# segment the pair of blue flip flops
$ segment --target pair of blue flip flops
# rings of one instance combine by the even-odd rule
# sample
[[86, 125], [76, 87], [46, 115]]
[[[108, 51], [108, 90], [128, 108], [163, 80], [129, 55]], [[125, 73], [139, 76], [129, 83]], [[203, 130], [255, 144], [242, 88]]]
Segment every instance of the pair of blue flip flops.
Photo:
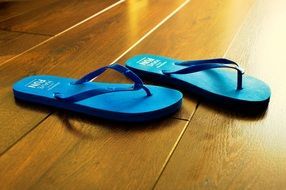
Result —
[[[188, 61], [182, 61], [160, 56], [146, 54], [142, 54], [131, 58], [126, 63], [126, 67], [116, 64], [103, 67], [88, 74], [79, 79], [66, 78], [55, 76], [41, 75], [29, 76], [15, 83], [13, 89], [15, 98], [27, 101], [51, 106], [112, 120], [135, 122], [155, 120], [169, 115], [175, 112], [181, 107], [183, 95], [180, 91], [164, 87], [151, 85], [145, 85], [142, 81], [135, 73], [159, 81], [167, 83], [209, 100], [222, 103], [227, 102], [243, 106], [267, 104], [271, 96], [270, 88], [262, 81], [248, 75], [244, 75], [244, 71], [233, 61], [221, 58], [215, 59]], [[133, 84], [118, 84], [112, 83], [93, 82], [91, 81], [108, 69], [112, 69], [121, 73], [135, 83]]]

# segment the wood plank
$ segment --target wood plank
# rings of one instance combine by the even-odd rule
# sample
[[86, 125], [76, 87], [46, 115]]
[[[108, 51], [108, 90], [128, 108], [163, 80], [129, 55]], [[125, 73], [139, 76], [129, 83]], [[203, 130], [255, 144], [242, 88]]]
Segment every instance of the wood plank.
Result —
[[108, 14], [103, 14], [69, 31], [65, 35], [61, 35], [13, 60], [0, 66], [0, 119], [1, 123], [0, 134], [0, 152], [2, 153], [15, 143], [16, 141], [32, 129], [40, 122], [50, 114], [52, 110], [40, 106], [36, 106], [15, 102], [12, 91], [12, 86], [14, 82], [28, 75], [37, 74], [47, 74], [60, 75], [72, 77], [78, 77], [96, 68], [110, 63], [141, 37], [181, 4], [184, 0], [169, 0], [166, 5], [166, 0], [154, 0], [149, 3], [142, 4], [142, 2], [133, 2], [133, 4], [122, 4], [113, 8]]
[[[138, 54], [144, 53], [157, 54], [169, 57], [173, 57], [182, 60], [200, 59], [214, 57], [222, 57], [224, 53], [245, 16], [254, 0], [245, 0], [240, 2], [234, 1], [220, 1], [211, 3], [208, 1], [191, 1], [191, 5], [196, 8], [191, 8], [192, 14], [186, 11], [179, 14], [175, 18], [171, 19], [169, 23], [162, 26], [159, 31], [154, 33], [143, 41], [139, 46], [137, 46], [119, 61], [123, 64], [128, 58]], [[189, 120], [197, 105], [197, 97], [195, 97], [190, 94], [185, 94], [182, 110], [175, 115], [175, 118], [186, 120]], [[146, 78], [146, 82], [157, 85], [161, 83], [151, 81]], [[170, 27], [174, 27], [175, 29], [170, 29]], [[200, 11], [193, 11], [198, 9]], [[218, 13], [217, 10], [221, 10]]]
[[37, 35], [20, 33], [5, 31], [0, 30], [0, 66], [2, 62], [6, 61], [24, 51], [29, 49], [43, 41], [49, 38], [48, 36]]
[[[187, 121], [176, 119], [167, 119], [150, 124], [136, 125], [121, 125], [113, 123], [109, 123], [81, 116], [73, 116], [69, 114], [53, 114], [3, 155], [0, 161], [0, 175], [5, 176], [0, 182], [3, 187], [18, 188], [46, 189], [55, 188], [64, 189], [68, 188], [89, 189], [151, 189], [159, 176], [172, 151], [184, 130]], [[208, 19], [199, 23], [197, 19], [206, 14], [218, 22], [228, 18], [229, 14], [219, 15], [229, 7], [227, 1], [218, 4], [210, 0], [201, 7], [201, 1], [194, 0], [156, 31], [148, 37], [127, 55], [118, 62], [122, 62], [128, 57], [139, 52], [147, 52], [153, 49], [157, 53], [171, 55], [175, 52], [181, 57], [189, 57], [189, 50], [173, 51], [177, 48], [186, 46], [174, 40], [170, 42], [169, 46], [161, 40], [165, 34], [170, 39], [175, 39], [179, 36], [185, 37], [191, 41], [198, 35], [189, 36], [190, 27], [196, 20], [197, 23], [191, 31], [197, 31], [201, 33], [203, 28], [210, 32], [216, 32], [230, 41], [234, 33], [245, 14], [251, 3], [245, 1], [242, 11], [234, 8], [240, 16], [232, 26], [234, 28], [225, 33], [222, 27], [219, 32], [216, 24], [208, 27], [214, 20]], [[203, 46], [212, 54], [220, 53], [220, 48], [211, 49], [218, 39], [212, 38], [215, 42], [210, 42], [208, 46]], [[108, 73], [103, 79], [116, 82], [125, 81], [113, 74]], [[205, 39], [210, 33], [206, 32], [197, 41]], [[194, 51], [193, 56], [199, 57], [203, 55]], [[177, 28], [182, 28], [185, 32], [181, 31], [177, 33]], [[76, 70], [74, 76], [83, 71]], [[196, 47], [204, 45], [195, 43]], [[12, 158], [19, 158], [12, 162]], [[195, 105], [189, 109], [194, 110]]]
[[269, 84], [272, 90], [272, 96], [267, 113], [253, 117], [245, 115], [231, 113], [224, 110], [216, 108], [203, 104], [199, 107], [162, 175], [155, 189], [258, 189], [284, 189], [286, 185], [285, 177], [286, 175], [286, 133], [285, 128], [286, 124], [285, 115], [286, 111], [285, 106], [286, 102], [285, 75], [284, 71], [286, 59], [284, 55], [284, 51], [286, 47], [286, 14], [285, 10], [286, 4], [284, 0], [267, 1], [259, 0], [254, 6], [251, 14], [226, 55], [227, 57], [238, 61], [245, 67], [247, 73], [264, 80]]
[[175, 119], [169, 119], [161, 122], [157, 122], [147, 125], [121, 125], [114, 123], [99, 122], [95, 119], [79, 118], [68, 113], [68, 115], [60, 114], [55, 114], [45, 121], [18, 144], [13, 147], [8, 154], [4, 154], [0, 159], [1, 187], [5, 189], [116, 189], [150, 189], [159, 173], [162, 165], [168, 155], [170, 150], [187, 122]]
[[117, 0], [104, 0], [106, 1], [98, 0], [84, 0], [80, 1], [76, 0], [71, 0], [67, 1], [56, 1], [45, 6], [41, 6], [18, 16], [13, 17], [2, 22], [0, 22], [0, 28], [7, 30], [14, 31], [19, 31], [32, 33], [39, 34], [54, 35], [70, 27], [100, 11], [109, 6], [119, 1]]
[[13, 17], [21, 15], [34, 9], [42, 7], [47, 5], [51, 3], [57, 1], [55, 0], [40, 0], [42, 1], [34, 0], [31, 0], [27, 1], [8, 1], [0, 2], [0, 22], [8, 19]]

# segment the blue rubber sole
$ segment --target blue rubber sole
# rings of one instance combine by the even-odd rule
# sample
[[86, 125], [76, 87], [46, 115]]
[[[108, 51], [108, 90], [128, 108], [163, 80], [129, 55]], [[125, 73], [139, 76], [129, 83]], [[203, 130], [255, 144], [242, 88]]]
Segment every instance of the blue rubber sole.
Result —
[[177, 111], [181, 107], [182, 101], [182, 93], [176, 90], [152, 85], [146, 85], [150, 90], [153, 96], [146, 96], [145, 92], [142, 90], [119, 92], [108, 93], [99, 95], [75, 102], [68, 102], [56, 100], [53, 93], [58, 92], [65, 94], [72, 95], [77, 93], [95, 88], [110, 88], [125, 87], [127, 88], [133, 86], [130, 84], [117, 84], [109, 83], [89, 82], [78, 85], [71, 85], [76, 79], [58, 77], [56, 76], [37, 75], [24, 78], [13, 85], [14, 98], [26, 101], [49, 106], [86, 114], [89, 115], [110, 120], [129, 122], [143, 122], [159, 119], [167, 116]]
[[163, 74], [162, 70], [176, 70], [185, 68], [185, 66], [176, 65], [175, 62], [182, 62], [180, 60], [154, 55], [146, 54], [142, 54], [133, 57], [127, 60], [126, 66], [137, 74], [147, 78], [165, 83], [172, 84], [172, 86], [185, 90], [206, 100], [214, 102], [236, 104], [245, 106], [246, 105], [251, 105], [268, 104], [271, 93], [269, 86], [262, 81], [248, 75], [243, 75], [243, 89], [239, 90], [236, 89], [237, 81], [237, 73], [224, 69], [211, 69], [188, 74], [175, 74], [167, 75]]

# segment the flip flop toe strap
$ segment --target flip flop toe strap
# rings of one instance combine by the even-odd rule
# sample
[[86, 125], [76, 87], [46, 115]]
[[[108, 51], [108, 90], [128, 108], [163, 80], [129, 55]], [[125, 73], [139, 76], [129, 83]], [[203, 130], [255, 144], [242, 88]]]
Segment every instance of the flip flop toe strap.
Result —
[[244, 73], [243, 69], [238, 66], [238, 64], [230, 60], [222, 58], [218, 58], [218, 59], [197, 60], [192, 61], [188, 61], [177, 63], [175, 63], [176, 65], [187, 66], [182, 69], [174, 70], [171, 71], [167, 70], [162, 70], [163, 74], [167, 75], [174, 74], [186, 74], [193, 73], [210, 69], [219, 68], [226, 68], [233, 69], [237, 71], [237, 90], [241, 90], [242, 88], [242, 76]]
[[74, 85], [78, 85], [83, 84], [87, 82], [89, 82], [95, 79], [104, 72], [108, 69], [112, 69], [120, 73], [125, 75], [128, 78], [134, 82], [133, 86], [127, 87], [116, 87], [112, 88], [108, 87], [104, 88], [98, 88], [92, 89], [75, 94], [70, 96], [66, 96], [60, 92], [56, 92], [54, 93], [54, 97], [59, 100], [71, 102], [74, 102], [89, 98], [98, 95], [108, 93], [124, 91], [131, 91], [143, 89], [145, 92], [147, 96], [151, 96], [151, 94], [150, 90], [146, 87], [141, 79], [133, 72], [127, 68], [118, 64], [115, 63], [108, 66], [103, 67], [92, 72], [87, 74], [78, 80], [73, 83], [70, 84]]

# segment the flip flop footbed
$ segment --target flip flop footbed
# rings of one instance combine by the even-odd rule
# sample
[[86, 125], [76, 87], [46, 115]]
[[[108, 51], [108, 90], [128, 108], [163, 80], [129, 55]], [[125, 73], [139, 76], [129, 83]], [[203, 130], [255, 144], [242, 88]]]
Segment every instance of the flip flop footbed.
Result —
[[237, 82], [237, 72], [226, 69], [212, 69], [186, 74], [173, 74], [167, 75], [162, 72], [165, 70], [178, 70], [188, 67], [185, 66], [174, 64], [183, 61], [165, 57], [146, 54], [142, 54], [131, 58], [126, 62], [126, 66], [137, 73], [137, 74], [151, 78], [155, 78], [160, 81], [170, 83], [194, 94], [202, 96], [207, 99], [212, 99], [220, 102], [224, 100], [239, 103], [257, 103], [268, 102], [270, 97], [270, 89], [267, 84], [260, 80], [245, 74], [243, 76], [242, 87], [244, 88], [240, 90], [236, 90]]
[[14, 85], [13, 90], [16, 98], [27, 101], [65, 109], [105, 118], [114, 120], [129, 121], [146, 121], [163, 117], [174, 112], [180, 108], [182, 101], [182, 95], [179, 91], [167, 88], [150, 85], [145, 86], [151, 91], [152, 95], [147, 97], [146, 94], [141, 88], [140, 90], [105, 93], [75, 102], [67, 102], [59, 100], [54, 97], [55, 92], [70, 96], [86, 91], [94, 89], [99, 89], [126, 88], [131, 88], [133, 84], [98, 83], [100, 82], [87, 82], [82, 84], [74, 85], [75, 79], [58, 77], [56, 76], [37, 75], [24, 78], [16, 83]]

